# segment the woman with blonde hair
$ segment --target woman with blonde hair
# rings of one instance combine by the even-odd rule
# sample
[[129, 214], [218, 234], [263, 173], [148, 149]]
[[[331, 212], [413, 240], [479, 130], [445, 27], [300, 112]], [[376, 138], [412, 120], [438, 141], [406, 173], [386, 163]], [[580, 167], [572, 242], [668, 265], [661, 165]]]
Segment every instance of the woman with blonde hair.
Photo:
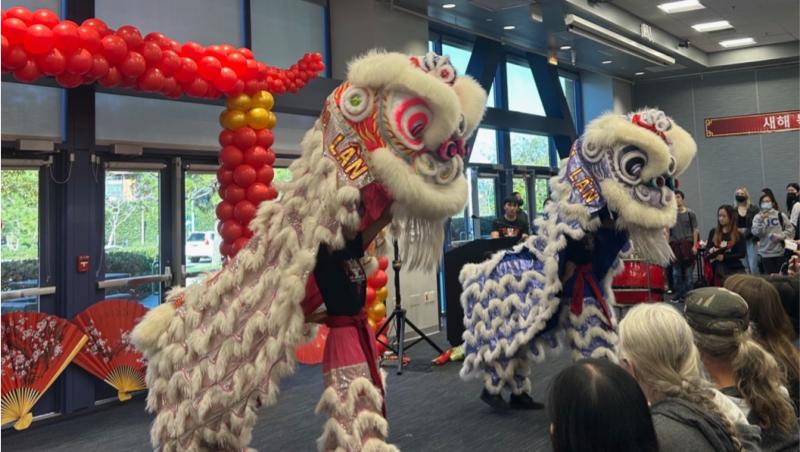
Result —
[[796, 450], [800, 444], [797, 419], [787, 391], [782, 385], [783, 380], [779, 366], [775, 359], [751, 338], [749, 311], [746, 301], [739, 295], [727, 289], [710, 287], [694, 290], [688, 295], [685, 303], [686, 319], [692, 329], [701, 360], [714, 385], [740, 407], [750, 421], [762, 428], [762, 450]]
[[797, 414], [800, 390], [800, 353], [793, 343], [795, 333], [790, 320], [782, 305], [779, 292], [773, 284], [764, 279], [747, 275], [733, 275], [725, 282], [724, 287], [740, 295], [746, 302], [749, 308], [750, 321], [753, 326], [753, 338], [776, 359], [782, 371], [792, 400], [795, 405], [795, 413]]
[[756, 247], [757, 240], [750, 231], [754, 217], [758, 214], [759, 209], [753, 203], [749, 192], [746, 187], [742, 186], [735, 190], [736, 211], [738, 215], [737, 220], [737, 228], [746, 241], [746, 256], [743, 263], [748, 273], [754, 274], [758, 274], [758, 255]]

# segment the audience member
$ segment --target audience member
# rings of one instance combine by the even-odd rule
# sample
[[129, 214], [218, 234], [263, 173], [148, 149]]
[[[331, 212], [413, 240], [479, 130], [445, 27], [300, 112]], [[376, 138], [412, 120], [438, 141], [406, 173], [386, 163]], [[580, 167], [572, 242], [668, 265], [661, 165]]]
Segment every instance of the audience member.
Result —
[[525, 222], [529, 223], [529, 216], [527, 212], [523, 208], [524, 204], [524, 200], [520, 192], [514, 191], [511, 195], [516, 198], [518, 203], [518, 217], [525, 221]]
[[744, 413], [750, 422], [762, 428], [762, 450], [796, 450], [800, 444], [797, 419], [786, 388], [782, 385], [783, 381], [780, 369], [774, 357], [751, 338], [749, 312], [747, 302], [740, 295], [722, 288], [708, 287], [691, 291], [685, 301], [686, 320], [692, 329], [701, 360], [715, 387], [730, 398]]
[[525, 238], [528, 234], [528, 223], [519, 217], [519, 207], [517, 199], [511, 196], [504, 200], [504, 215], [500, 218], [496, 219], [492, 224], [491, 238], [512, 237], [516, 237]]
[[685, 206], [683, 192], [676, 190], [675, 197], [678, 210], [677, 219], [675, 225], [669, 229], [669, 240], [675, 259], [672, 265], [674, 300], [679, 301], [683, 299], [688, 291], [692, 289], [694, 269], [699, 239], [699, 232], [696, 214]]
[[795, 230], [794, 240], [800, 240], [800, 184], [792, 182], [788, 184], [786, 188], [787, 192], [787, 211], [789, 214], [791, 224], [794, 226]]
[[560, 372], [552, 384], [548, 406], [549, 410], [551, 439], [554, 452], [582, 451], [587, 452], [598, 451], [632, 452], [659, 451], [658, 442], [646, 399], [636, 381], [619, 366], [606, 360], [587, 359], [578, 362]]
[[753, 218], [752, 232], [759, 240], [758, 253], [761, 259], [762, 270], [766, 274], [772, 274], [779, 273], [784, 262], [784, 251], [785, 247], [784, 240], [794, 238], [794, 229], [788, 217], [781, 211], [775, 198], [771, 193], [765, 193], [759, 198], [760, 212]]
[[620, 364], [638, 381], [651, 407], [651, 412], [661, 451], [733, 451], [741, 449], [744, 442], [747, 450], [758, 450], [756, 445], [760, 442], [760, 429], [749, 424], [740, 409], [701, 377], [699, 354], [693, 340], [692, 332], [685, 320], [678, 311], [666, 304], [640, 304], [631, 309], [619, 324]]
[[708, 258], [711, 263], [716, 278], [719, 285], [731, 274], [744, 272], [742, 261], [746, 254], [746, 249], [744, 237], [740, 235], [738, 228], [735, 226], [737, 221], [735, 209], [729, 205], [722, 205], [718, 210], [718, 226], [710, 231], [708, 239]]
[[735, 275], [726, 280], [724, 287], [740, 295], [746, 302], [749, 308], [750, 321], [753, 327], [753, 337], [760, 344], [776, 359], [783, 372], [786, 383], [797, 414], [800, 399], [800, 353], [793, 343], [796, 333], [788, 316], [781, 303], [780, 293], [774, 284], [764, 279], [747, 275]]
[[757, 239], [752, 235], [751, 230], [753, 219], [759, 210], [752, 202], [751, 197], [747, 188], [743, 186], [736, 188], [735, 194], [737, 217], [737, 227], [741, 235], [744, 237], [746, 246], [746, 257], [744, 261], [745, 267], [749, 274], [759, 274], [758, 265], [758, 256], [756, 247]]

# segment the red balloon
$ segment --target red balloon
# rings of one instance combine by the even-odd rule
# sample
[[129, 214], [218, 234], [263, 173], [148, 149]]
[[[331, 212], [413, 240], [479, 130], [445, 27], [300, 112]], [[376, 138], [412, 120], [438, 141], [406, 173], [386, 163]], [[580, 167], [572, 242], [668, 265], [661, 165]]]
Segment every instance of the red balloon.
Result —
[[124, 39], [128, 49], [131, 50], [138, 50], [143, 43], [143, 39], [141, 34], [139, 30], [135, 27], [130, 25], [125, 25], [116, 30], [115, 34]]
[[230, 184], [225, 190], [225, 195], [224, 199], [229, 202], [235, 205], [237, 203], [245, 199], [247, 193], [245, 189], [235, 184]]
[[83, 78], [80, 74], [75, 74], [64, 72], [55, 77], [57, 81], [62, 87], [68, 88], [73, 88], [79, 86], [83, 83]]
[[12, 46], [8, 51], [5, 58], [3, 58], [2, 63], [3, 68], [7, 70], [16, 70], [25, 67], [28, 61], [28, 57], [26, 53], [21, 46]]
[[234, 132], [233, 143], [240, 149], [248, 149], [256, 143], [257, 137], [257, 132], [249, 127], [242, 127]]
[[190, 58], [196, 60], [200, 60], [202, 57], [205, 49], [199, 44], [193, 41], [189, 41], [184, 44], [181, 48], [180, 53], [182, 57]]
[[219, 158], [221, 164], [227, 169], [234, 170], [238, 166], [242, 164], [244, 158], [241, 150], [235, 146], [229, 145], [224, 147], [220, 153]]
[[23, 46], [29, 54], [43, 54], [49, 51], [53, 46], [54, 40], [52, 31], [47, 26], [40, 24], [34, 24], [27, 28], [25, 36], [23, 40]]
[[240, 77], [244, 78], [247, 74], [248, 69], [247, 60], [240, 52], [235, 51], [230, 53], [227, 57], [227, 65]]
[[142, 55], [135, 51], [130, 51], [127, 56], [118, 66], [123, 76], [135, 78], [143, 74], [146, 69], [146, 63]]
[[49, 29], [55, 26], [60, 22], [59, 18], [53, 11], [46, 9], [37, 9], [33, 14], [33, 22], [47, 26]]
[[196, 62], [192, 59], [187, 57], [181, 57], [179, 66], [175, 72], [175, 78], [180, 82], [190, 82], [194, 80], [197, 76], [198, 67]]
[[59, 49], [66, 51], [72, 51], [76, 49], [80, 46], [81, 42], [77, 26], [71, 23], [66, 22], [57, 24], [52, 30], [54, 38], [54, 46]]
[[266, 149], [270, 147], [274, 142], [274, 135], [270, 129], [265, 128], [257, 130], [257, 144], [265, 148]]
[[1, 58], [5, 58], [7, 54], [10, 49], [10, 44], [6, 36], [0, 36], [0, 39], [2, 43], [2, 49]]
[[[218, 188], [218, 194], [222, 199], [226, 199], [226, 192], [228, 185], [224, 185], [220, 184]], [[218, 227], [219, 229], [219, 224]]]
[[226, 93], [227, 95], [232, 97], [240, 94], [244, 92], [244, 82], [241, 80], [236, 80], [236, 81], [233, 87], [229, 89]]
[[22, 6], [18, 6], [10, 8], [6, 12], [6, 17], [16, 18], [22, 21], [27, 25], [33, 24], [33, 15], [31, 11], [26, 8]]
[[[259, 84], [257, 80], [252, 79], [245, 82], [244, 91], [247, 94], [252, 96], [253, 95], [259, 90]], [[251, 61], [253, 60], [249, 60], [247, 61]]]
[[163, 50], [168, 50], [172, 51], [171, 48], [171, 40], [167, 36], [162, 33], [158, 32], [152, 32], [147, 34], [144, 38], [144, 42], [153, 42], [157, 44]]
[[95, 54], [92, 58], [92, 67], [88, 73], [92, 78], [96, 80], [106, 76], [110, 68], [110, 66], [108, 62], [104, 56], [99, 54]]
[[230, 54], [231, 52], [235, 51], [235, 48], [230, 44], [226, 43], [219, 46], [222, 52], [226, 55]]
[[208, 91], [209, 87], [207, 82], [199, 78], [195, 78], [194, 80], [189, 83], [185, 88], [187, 94], [194, 97], [201, 97], [205, 96]]
[[234, 212], [234, 205], [227, 201], [223, 201], [218, 203], [216, 207], [216, 215], [219, 220], [224, 222], [225, 221], [233, 218]]
[[246, 246], [248, 242], [248, 238], [244, 236], [242, 236], [235, 240], [231, 248], [232, 255], [236, 255], [242, 249]]
[[226, 242], [232, 242], [241, 237], [243, 231], [241, 226], [236, 220], [230, 219], [223, 222], [219, 232]]
[[236, 50], [248, 59], [253, 59], [254, 57], [253, 53], [250, 49], [246, 48], [243, 47]]
[[83, 21], [81, 25], [95, 30], [101, 38], [112, 32], [107, 25], [102, 20], [95, 18], [91, 18]]
[[249, 187], [256, 179], [256, 170], [251, 166], [247, 164], [239, 164], [234, 170], [233, 178], [236, 184], [242, 187]]
[[219, 75], [222, 67], [220, 61], [216, 58], [212, 56], [204, 56], [200, 61], [198, 65], [198, 71], [201, 77], [206, 80], [211, 81], [215, 80]]
[[247, 200], [243, 200], [236, 204], [234, 211], [234, 216], [240, 223], [244, 225], [248, 225], [253, 218], [255, 217], [256, 213], [256, 205], [251, 202]]
[[268, 193], [267, 200], [272, 200], [277, 198], [279, 194], [277, 190], [274, 186], [270, 185], [268, 188]]
[[14, 75], [18, 80], [29, 83], [34, 81], [39, 78], [42, 74], [37, 65], [35, 61], [32, 59], [28, 60], [25, 66], [15, 71]]
[[222, 67], [217, 77], [214, 81], [214, 86], [218, 89], [223, 92], [227, 92], [232, 89], [238, 80], [237, 75], [234, 70], [228, 67]]
[[231, 244], [229, 243], [224, 242], [222, 243], [221, 243], [219, 248], [221, 255], [225, 256], [229, 256], [231, 253]]
[[[167, 95], [174, 92], [179, 86], [177, 82], [173, 77], [164, 77], [163, 87], [159, 90], [162, 94]], [[163, 75], [163, 70], [162, 73]]]
[[372, 274], [368, 277], [368, 285], [374, 289], [378, 289], [386, 285], [388, 278], [385, 272], [379, 269]]
[[142, 90], [150, 92], [156, 92], [160, 91], [163, 87], [164, 83], [164, 78], [163, 74], [159, 69], [155, 68], [148, 68], [145, 72], [141, 77], [139, 81], [139, 85]]
[[222, 63], [222, 62], [226, 61], [227, 55], [222, 46], [216, 45], [211, 45], [206, 47], [204, 51], [204, 56], [210, 56], [215, 58]]
[[80, 41], [79, 45], [94, 54], [100, 52], [103, 48], [101, 40], [101, 36], [96, 29], [85, 26], [80, 26], [77, 31]]
[[378, 259], [378, 265], [380, 270], [384, 270], [384, 271], [388, 268], [389, 262], [389, 260], [387, 256], [379, 256]]
[[119, 71], [116, 67], [110, 67], [106, 75], [97, 80], [99, 84], [105, 87], [115, 87], [119, 85], [122, 81], [122, 77]]
[[366, 304], [369, 305], [375, 300], [376, 296], [376, 292], [373, 288], [368, 286], [366, 290]]
[[160, 62], [162, 55], [162, 51], [158, 44], [154, 42], [143, 42], [140, 51], [145, 60], [150, 67]]
[[56, 48], [53, 48], [47, 53], [37, 57], [37, 65], [44, 75], [54, 76], [63, 72], [66, 68], [66, 59], [61, 51]]
[[112, 64], [117, 64], [122, 62], [128, 56], [128, 47], [124, 39], [119, 36], [113, 34], [109, 34], [101, 39], [102, 51], [107, 60]]
[[92, 54], [85, 49], [79, 49], [79, 50], [70, 54], [66, 58], [66, 71], [72, 73], [82, 75], [92, 70], [93, 60]]
[[243, 237], [250, 238], [255, 234], [253, 232], [248, 226], [244, 226], [243, 229]]
[[[178, 54], [170, 50], [164, 50], [161, 54], [161, 58], [156, 67], [160, 69], [165, 76], [171, 76], [175, 74], [177, 70], [181, 67], [181, 59]], [[196, 70], [196, 64], [195, 66], [195, 72]]]
[[221, 185], [230, 185], [233, 181], [233, 171], [223, 167], [220, 167], [217, 171], [217, 179]]
[[258, 71], [258, 65], [256, 61], [251, 59], [246, 59], [246, 70], [243, 76], [246, 79], [254, 79], [259, 76]]
[[376, 342], [376, 350], [379, 355], [383, 355], [388, 349], [386, 345], [383, 344], [388, 344], [388, 339], [386, 335], [382, 334], [378, 339]]
[[[247, 164], [252, 166], [254, 168], [259, 169], [263, 166], [267, 164], [268, 155], [266, 149], [260, 146], [254, 146], [248, 147], [244, 154], [244, 160]], [[264, 183], [270, 183], [268, 181]]]
[[268, 165], [264, 165], [258, 169], [256, 177], [256, 181], [262, 183], [266, 185], [270, 185], [274, 177], [274, 171], [272, 167]]
[[234, 133], [233, 131], [227, 129], [223, 129], [223, 130], [219, 135], [219, 140], [220, 145], [224, 147], [233, 143]]
[[265, 184], [260, 182], [256, 182], [247, 187], [247, 199], [251, 202], [257, 205], [261, 202], [269, 199], [269, 187]]

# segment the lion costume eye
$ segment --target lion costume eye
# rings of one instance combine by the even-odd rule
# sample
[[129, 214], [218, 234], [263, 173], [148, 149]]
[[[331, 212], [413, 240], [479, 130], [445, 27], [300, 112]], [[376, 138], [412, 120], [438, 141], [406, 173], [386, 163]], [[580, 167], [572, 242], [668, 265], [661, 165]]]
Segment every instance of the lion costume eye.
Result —
[[390, 110], [391, 111], [390, 124], [392, 131], [404, 146], [414, 151], [422, 150], [424, 146], [423, 139], [424, 133], [430, 122], [432, 117], [432, 113], [425, 101], [421, 98], [417, 97], [401, 97], [393, 100]]
[[641, 182], [641, 174], [647, 163], [647, 157], [645, 153], [633, 146], [627, 146], [618, 151], [619, 158], [618, 159], [620, 171], [619, 173], [623, 180], [631, 185], [635, 185]]

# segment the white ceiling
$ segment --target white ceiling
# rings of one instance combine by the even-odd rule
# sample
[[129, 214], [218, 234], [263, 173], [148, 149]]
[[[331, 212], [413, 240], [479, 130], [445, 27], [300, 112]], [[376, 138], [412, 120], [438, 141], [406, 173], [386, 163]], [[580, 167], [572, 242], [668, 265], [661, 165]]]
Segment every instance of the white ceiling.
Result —
[[[679, 38], [691, 40], [691, 45], [705, 52], [710, 53], [726, 50], [718, 44], [719, 41], [744, 37], [752, 37], [760, 45], [797, 41], [800, 37], [800, 1], [796, 0], [699, 0], [706, 7], [703, 9], [673, 14], [666, 14], [656, 6], [671, 0], [612, 0], [612, 4]], [[696, 32], [690, 25], [726, 19], [735, 28], [716, 32], [706, 33]]]

